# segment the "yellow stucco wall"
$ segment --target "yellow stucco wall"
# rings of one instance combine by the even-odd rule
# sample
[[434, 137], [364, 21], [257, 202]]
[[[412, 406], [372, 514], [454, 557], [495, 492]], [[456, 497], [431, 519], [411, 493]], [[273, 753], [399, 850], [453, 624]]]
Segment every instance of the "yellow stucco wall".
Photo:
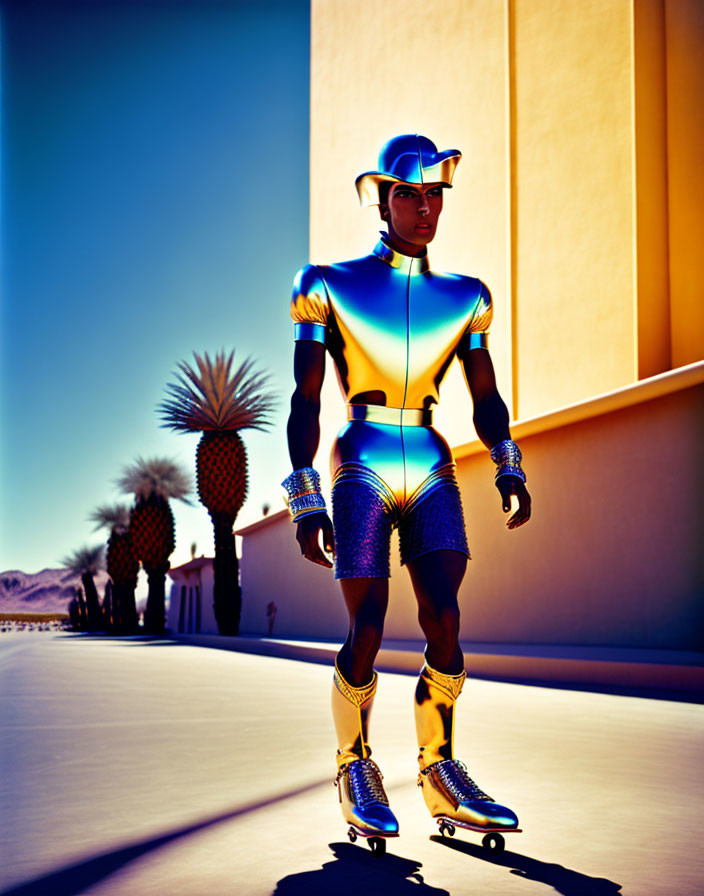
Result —
[[[358, 208], [353, 182], [359, 171], [375, 167], [378, 149], [392, 135], [413, 130], [428, 134], [442, 148], [458, 147], [464, 154], [430, 254], [433, 267], [482, 276], [492, 290], [497, 311], [490, 344], [501, 391], [515, 418], [533, 416], [704, 357], [704, 222], [704, 65], [704, 4], [699, 0], [437, 0], [431, 6], [421, 0], [312, 0], [311, 107], [311, 260], [327, 262], [368, 252], [380, 223], [375, 209]], [[436, 422], [454, 444], [472, 436], [469, 405], [458, 370], [450, 371]], [[343, 415], [335, 384], [328, 381], [323, 440], [328, 445]]]
[[[359, 210], [354, 187], [355, 175], [374, 166], [379, 148], [391, 135], [424, 132], [441, 147], [464, 151], [430, 254], [432, 267], [480, 276], [492, 288], [496, 312], [490, 343], [501, 393], [508, 403], [525, 458], [536, 516], [524, 530], [505, 532], [487, 455], [459, 450], [458, 475], [469, 519], [474, 558], [462, 590], [463, 636], [479, 640], [602, 644], [686, 648], [701, 647], [701, 477], [695, 472], [702, 431], [702, 378], [665, 395], [649, 395], [657, 373], [704, 359], [704, 3], [697, 0], [386, 0], [312, 0], [311, 115], [311, 260], [323, 263], [368, 253], [380, 224], [376, 209]], [[267, 590], [279, 586], [292, 606], [285, 627], [291, 634], [312, 634], [310, 619], [298, 620], [299, 609], [316, 601], [315, 634], [345, 632], [344, 614], [332, 576], [300, 559], [297, 546], [282, 518], [245, 537], [242, 570], [253, 600], [264, 600]], [[436, 424], [455, 447], [475, 438], [467, 393], [456, 368], [443, 386]], [[407, 578], [394, 561], [387, 635], [417, 638], [416, 606]], [[319, 469], [326, 471], [327, 452], [345, 416], [334, 377], [327, 376]], [[274, 550], [285, 559], [285, 582], [261, 560]], [[579, 403], [597, 409], [576, 421], [558, 408]], [[615, 390], [625, 398], [616, 410], [599, 394]], [[687, 369], [664, 376], [680, 381]]]
[[[701, 596], [704, 583], [700, 533], [704, 522], [704, 478], [697, 470], [704, 425], [704, 364], [691, 369], [664, 376], [666, 390], [652, 391], [653, 379], [627, 388], [616, 405], [606, 398], [524, 424], [516, 427], [527, 463], [535, 514], [527, 526], [509, 532], [492, 477], [492, 465], [484, 451], [458, 451], [458, 476], [473, 556], [460, 592], [463, 640], [527, 644], [560, 644], [701, 650], [704, 618]], [[349, 625], [340, 590], [330, 571], [303, 559], [285, 511], [244, 530], [241, 570], [243, 586], [243, 633], [266, 633], [266, 604], [273, 598], [278, 605], [277, 632], [285, 637], [344, 639]], [[416, 604], [407, 572], [399, 567], [397, 537], [392, 537], [390, 599], [385, 628], [387, 638], [420, 639]]]
[[[381, 223], [376, 209], [360, 209], [353, 181], [361, 171], [375, 168], [380, 146], [396, 133], [413, 132], [428, 133], [441, 147], [462, 149], [463, 157], [455, 177], [455, 188], [447, 195], [438, 235], [431, 247], [432, 267], [480, 276], [489, 285], [495, 298], [496, 312], [492, 335], [492, 353], [503, 397], [511, 404], [511, 324], [508, 215], [507, 73], [505, 68], [506, 12], [505, 0], [468, 0], [428, 4], [425, 0], [391, 0], [381, 3], [356, 0], [312, 0], [311, 83], [310, 238], [311, 260], [323, 263], [366, 254], [376, 241]], [[465, 441], [473, 435], [470, 404], [459, 370], [454, 368], [443, 387], [443, 400], [436, 422], [452, 443]], [[345, 416], [331, 375], [324, 394], [324, 415], [321, 444], [328, 446]], [[321, 457], [317, 465], [325, 468], [328, 457]]]
[[635, 212], [638, 373], [640, 378], [654, 375], [671, 367], [671, 344], [670, 321], [667, 142], [666, 99], [666, 51], [665, 14], [663, 0], [638, 0], [634, 5], [633, 28], [634, 90]]
[[630, 4], [612, 0], [562, 1], [547, 3], [518, 0], [512, 4], [512, 57], [505, 63], [514, 70], [512, 133], [515, 192], [514, 250], [517, 408], [518, 416], [528, 416], [630, 383], [636, 378], [634, 327], [633, 184], [631, 125], [631, 59]]
[[701, 0], [669, 0], [665, 4], [666, 34], [667, 90], [668, 204], [672, 355], [673, 367], [695, 362], [704, 356], [704, 208], [704, 4]]

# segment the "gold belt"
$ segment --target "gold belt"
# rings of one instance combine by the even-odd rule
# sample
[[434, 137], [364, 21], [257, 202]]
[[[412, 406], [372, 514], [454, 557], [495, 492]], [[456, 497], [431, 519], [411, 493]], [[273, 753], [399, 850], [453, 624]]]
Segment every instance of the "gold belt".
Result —
[[376, 405], [347, 404], [348, 420], [366, 421], [372, 423], [411, 426], [432, 426], [432, 409], [404, 408], [399, 408]]

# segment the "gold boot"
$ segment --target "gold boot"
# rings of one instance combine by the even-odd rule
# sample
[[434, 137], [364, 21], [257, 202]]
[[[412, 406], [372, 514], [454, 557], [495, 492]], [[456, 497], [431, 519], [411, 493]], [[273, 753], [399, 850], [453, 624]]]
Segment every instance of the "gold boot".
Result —
[[497, 803], [480, 789], [470, 777], [464, 764], [454, 758], [453, 752], [455, 704], [466, 678], [465, 670], [457, 675], [443, 674], [429, 666], [426, 661], [421, 671], [415, 694], [415, 716], [419, 747], [420, 772], [418, 782], [431, 815], [436, 818], [444, 818], [474, 829], [493, 831], [512, 830], [518, 827], [518, 817], [510, 809]]
[[368, 741], [368, 725], [378, 677], [375, 671], [369, 685], [358, 688], [352, 687], [343, 677], [336, 663], [333, 682], [332, 699], [332, 709], [338, 742], [337, 758], [338, 770], [336, 781], [343, 817], [350, 825], [350, 839], [355, 839], [354, 834], [366, 837], [389, 837], [398, 835], [398, 822], [390, 808], [382, 782], [383, 777], [375, 762], [370, 758], [371, 752]]

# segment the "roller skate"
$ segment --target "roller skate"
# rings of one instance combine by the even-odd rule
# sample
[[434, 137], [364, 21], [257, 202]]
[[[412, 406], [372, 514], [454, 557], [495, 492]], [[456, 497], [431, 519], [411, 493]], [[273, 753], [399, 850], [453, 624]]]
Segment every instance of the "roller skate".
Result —
[[376, 763], [370, 758], [371, 752], [368, 742], [368, 725], [377, 682], [377, 672], [373, 674], [372, 681], [364, 687], [354, 688], [345, 681], [336, 663], [334, 678], [332, 700], [333, 716], [339, 744], [337, 752], [338, 773], [335, 780], [343, 817], [349, 826], [347, 834], [352, 843], [359, 837], [366, 839], [373, 853], [378, 856], [385, 855], [387, 838], [398, 836], [398, 821], [389, 806], [389, 802], [382, 783], [383, 777]]
[[502, 852], [505, 846], [503, 834], [519, 832], [517, 816], [512, 810], [498, 803], [480, 789], [469, 775], [464, 764], [453, 757], [454, 717], [455, 703], [462, 689], [466, 675], [464, 671], [458, 675], [441, 674], [426, 663], [422, 669], [416, 690], [415, 713], [419, 745], [419, 765], [418, 786], [422, 788], [424, 800], [431, 814], [437, 821], [441, 835], [454, 836], [457, 827], [483, 833], [483, 846], [490, 852], [496, 854]]

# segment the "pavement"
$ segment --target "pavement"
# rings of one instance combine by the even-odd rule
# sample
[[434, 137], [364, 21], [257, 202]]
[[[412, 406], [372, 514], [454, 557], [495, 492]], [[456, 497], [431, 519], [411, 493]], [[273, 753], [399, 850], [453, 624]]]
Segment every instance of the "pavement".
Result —
[[[461, 640], [466, 665], [472, 678], [611, 693], [704, 703], [704, 651], [534, 644], [502, 644]], [[320, 639], [307, 639], [249, 635], [233, 637], [214, 634], [192, 633], [169, 636], [182, 643], [253, 654], [305, 660], [331, 666], [341, 644]], [[425, 640], [394, 639], [385, 637], [375, 661], [376, 670], [417, 674], [424, 661]]]
[[459, 830], [453, 839], [439, 837], [416, 786], [416, 753], [412, 708], [414, 676], [387, 672], [381, 676], [372, 722], [372, 745], [402, 830], [384, 858], [375, 858], [364, 843], [349, 844], [333, 787], [335, 742], [329, 711], [330, 669], [319, 663], [221, 650], [166, 640], [123, 639], [37, 632], [0, 636], [0, 857], [0, 892], [14, 896], [128, 896], [288, 896], [292, 894], [411, 894], [431, 896], [562, 894], [566, 896], [703, 896], [704, 858], [698, 844], [704, 815], [704, 707], [692, 703], [469, 679], [457, 712], [456, 747], [479, 786], [517, 811], [523, 832], [507, 836], [507, 851], [496, 857], [482, 851], [479, 835]]

